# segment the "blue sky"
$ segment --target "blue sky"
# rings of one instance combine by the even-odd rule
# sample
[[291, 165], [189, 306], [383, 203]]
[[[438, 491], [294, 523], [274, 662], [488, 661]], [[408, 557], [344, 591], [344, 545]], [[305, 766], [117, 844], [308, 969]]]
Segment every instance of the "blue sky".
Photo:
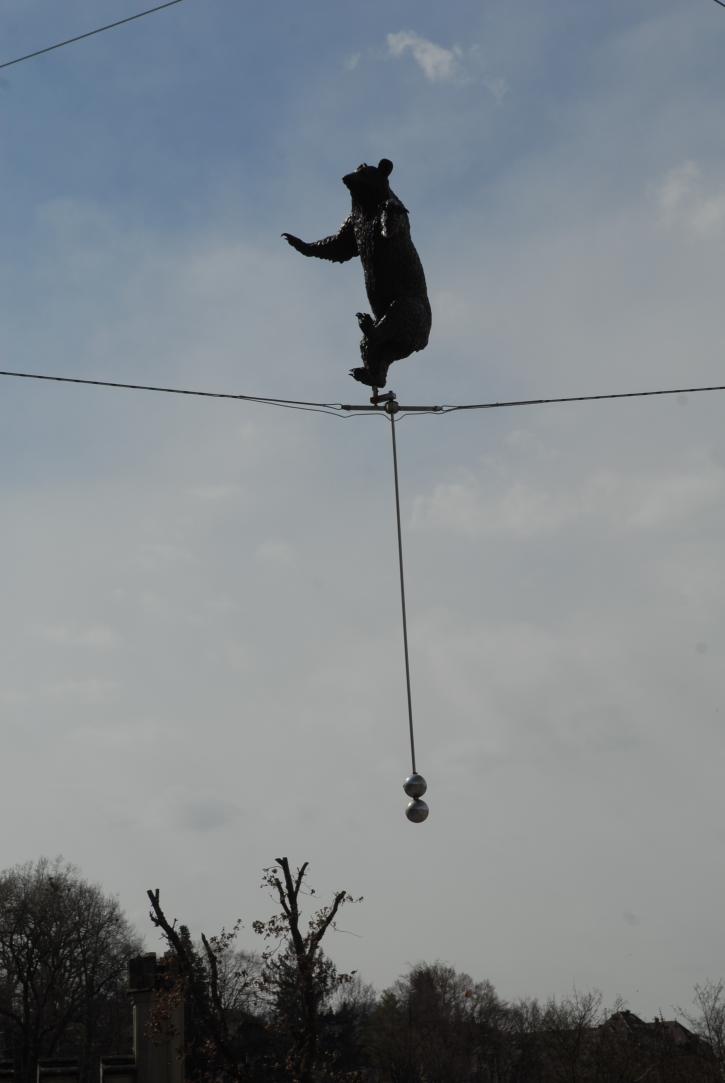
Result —
[[[399, 440], [419, 766], [429, 779], [431, 819], [416, 829], [402, 817], [408, 758], [388, 433], [381, 418], [339, 420], [248, 405], [3, 379], [0, 403], [3, 587], [0, 688], [5, 764], [6, 865], [59, 851], [115, 893], [143, 929], [145, 888], [158, 886], [170, 909], [200, 931], [265, 914], [257, 873], [279, 853], [310, 862], [317, 887], [365, 895], [330, 951], [382, 988], [416, 960], [443, 958], [513, 998], [595, 987], [646, 1015], [689, 1003], [693, 983], [720, 974], [723, 822], [725, 402], [719, 394], [416, 418], [400, 423]], [[347, 375], [358, 349], [354, 313], [365, 304], [360, 267], [301, 260], [279, 237], [287, 229], [311, 241], [336, 229], [348, 211], [343, 172], [387, 155], [427, 273], [435, 322], [429, 348], [390, 370], [400, 400], [437, 403], [723, 384], [722, 302], [725, 175], [723, 125], [725, 14], [715, 3], [408, 3], [247, 5], [229, 0], [186, 0], [174, 8], [0, 72], [2, 368], [327, 401], [359, 401], [360, 391]], [[0, 18], [5, 59], [139, 11], [131, 0], [7, 0]]]

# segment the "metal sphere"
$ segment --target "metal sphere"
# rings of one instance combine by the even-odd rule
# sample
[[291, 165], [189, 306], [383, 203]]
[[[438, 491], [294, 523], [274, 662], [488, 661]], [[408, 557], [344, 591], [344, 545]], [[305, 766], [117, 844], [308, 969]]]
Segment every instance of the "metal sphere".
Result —
[[428, 817], [429, 811], [427, 803], [418, 798], [413, 800], [407, 805], [405, 813], [410, 822], [421, 823]]
[[412, 773], [405, 781], [403, 785], [403, 789], [408, 796], [412, 798], [421, 798], [427, 789], [427, 783], [423, 776], [417, 773]]

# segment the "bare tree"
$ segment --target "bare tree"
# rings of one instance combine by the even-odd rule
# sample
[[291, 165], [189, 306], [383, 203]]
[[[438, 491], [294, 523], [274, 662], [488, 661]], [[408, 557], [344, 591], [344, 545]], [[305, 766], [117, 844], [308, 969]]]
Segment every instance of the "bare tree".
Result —
[[78, 869], [59, 858], [53, 861], [43, 858], [36, 862], [20, 865], [0, 873], [0, 1011], [8, 1052], [14, 1060], [19, 1080], [34, 1080], [38, 1058], [70, 1054], [80, 1059], [82, 1077], [88, 1078], [101, 1043], [111, 1047], [122, 1038], [114, 1024], [122, 1005], [121, 1019], [127, 1016], [125, 991], [128, 958], [139, 953], [140, 943], [123, 914], [117, 900], [81, 878]]
[[685, 1012], [680, 1009], [680, 1013], [694, 1032], [708, 1042], [717, 1060], [721, 1077], [725, 1080], [725, 986], [722, 980], [708, 979], [701, 984], [695, 984], [693, 1002], [695, 1011]]
[[552, 997], [544, 1007], [542, 1022], [546, 1060], [552, 1078], [563, 1083], [577, 1083], [590, 1078], [592, 1058], [594, 1051], [595, 1030], [602, 1022], [602, 994], [598, 990], [582, 993], [575, 989], [571, 995], [558, 1001]]
[[451, 1079], [481, 1082], [502, 1079], [504, 1027], [508, 1008], [498, 997], [492, 984], [488, 981], [476, 982], [467, 974], [458, 972], [448, 964], [438, 963], [417, 963], [383, 995], [373, 1015], [369, 1032], [369, 1045], [372, 1058], [385, 1077], [398, 1083], [446, 1083]]
[[372, 1030], [372, 1021], [377, 1003], [377, 995], [373, 986], [363, 981], [356, 973], [346, 982], [340, 986], [331, 998], [325, 1012], [321, 1018], [321, 1045], [325, 1053], [334, 1058], [335, 1066], [340, 1079], [356, 1080], [360, 1078], [359, 1073], [368, 1069], [370, 1065], [369, 1048], [369, 1036]]

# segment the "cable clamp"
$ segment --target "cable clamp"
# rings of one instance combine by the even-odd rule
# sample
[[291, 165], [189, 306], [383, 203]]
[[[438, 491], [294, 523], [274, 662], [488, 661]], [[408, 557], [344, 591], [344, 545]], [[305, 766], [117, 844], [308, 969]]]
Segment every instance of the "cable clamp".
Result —
[[380, 394], [377, 388], [373, 388], [373, 394], [369, 401], [373, 405], [378, 405], [388, 403], [396, 400], [396, 393], [392, 391]]

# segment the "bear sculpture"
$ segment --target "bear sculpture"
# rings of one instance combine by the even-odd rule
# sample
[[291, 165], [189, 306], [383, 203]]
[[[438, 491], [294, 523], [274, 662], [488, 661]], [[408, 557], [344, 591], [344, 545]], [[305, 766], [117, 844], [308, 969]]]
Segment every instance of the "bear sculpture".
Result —
[[431, 327], [431, 311], [422, 264], [411, 239], [407, 208], [390, 189], [389, 178], [394, 165], [389, 159], [382, 159], [377, 167], [363, 164], [341, 179], [352, 195], [352, 212], [336, 234], [309, 244], [288, 233], [281, 234], [293, 248], [305, 255], [342, 263], [358, 255], [362, 262], [367, 294], [373, 314], [357, 313], [357, 320], [363, 335], [360, 345], [363, 366], [352, 369], [350, 373], [356, 380], [374, 388], [384, 388], [390, 364], [426, 347]]

